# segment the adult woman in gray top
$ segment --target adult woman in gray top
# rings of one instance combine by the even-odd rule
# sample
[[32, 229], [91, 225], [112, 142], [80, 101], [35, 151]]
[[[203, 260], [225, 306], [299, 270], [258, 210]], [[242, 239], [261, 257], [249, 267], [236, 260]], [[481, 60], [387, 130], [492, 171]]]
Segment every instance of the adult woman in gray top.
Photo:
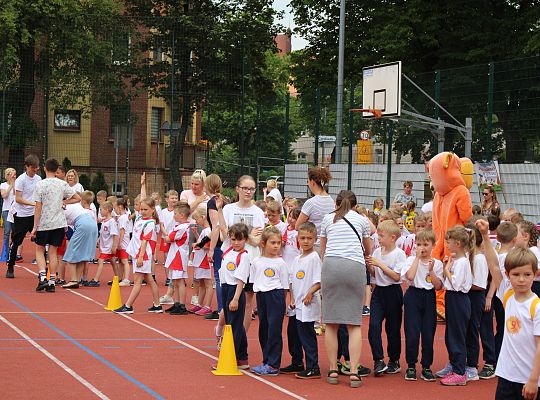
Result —
[[308, 170], [308, 186], [314, 196], [307, 200], [302, 207], [300, 215], [296, 223], [296, 229], [298, 229], [300, 225], [307, 221], [314, 223], [317, 228], [317, 240], [315, 244], [316, 251], [319, 251], [320, 237], [320, 229], [323, 218], [327, 215], [335, 210], [335, 203], [328, 193], [326, 192], [325, 187], [331, 179], [330, 173], [327, 168], [315, 167]]

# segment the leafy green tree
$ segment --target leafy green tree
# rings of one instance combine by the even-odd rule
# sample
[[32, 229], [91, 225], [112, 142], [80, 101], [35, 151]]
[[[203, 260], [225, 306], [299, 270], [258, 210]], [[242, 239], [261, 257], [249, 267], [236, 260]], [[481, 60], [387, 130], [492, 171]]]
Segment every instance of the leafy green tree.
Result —
[[[362, 67], [403, 59], [404, 72], [414, 79], [420, 74], [432, 71], [465, 66], [532, 54], [538, 49], [537, 41], [539, 28], [539, 1], [516, 2], [498, 1], [452, 2], [437, 0], [428, 2], [420, 0], [393, 0], [375, 4], [365, 0], [348, 1], [346, 7], [345, 80], [360, 82]], [[324, 91], [335, 91], [337, 76], [339, 3], [308, 0], [291, 0], [298, 33], [310, 42], [304, 50], [292, 54], [295, 85], [302, 95], [306, 112], [312, 113], [313, 98], [308, 98], [316, 87]], [[459, 90], [469, 94], [466, 116], [472, 115], [476, 127], [475, 134], [481, 136], [473, 145], [473, 152], [480, 155], [485, 151], [486, 144], [498, 140], [490, 151], [497, 151], [500, 147], [500, 139], [485, 137], [485, 111], [487, 80], [481, 96], [467, 89], [480, 86], [487, 75], [487, 70], [483, 77], [473, 76]], [[432, 135], [410, 128], [399, 128], [395, 137], [395, 148], [402, 153], [412, 152], [413, 158], [429, 156], [436, 148], [436, 141]], [[506, 144], [507, 159], [523, 160], [523, 151], [529, 142], [536, 140], [537, 130], [526, 127], [529, 133], [517, 135], [515, 124], [511, 130], [508, 126], [509, 118], [501, 118], [506, 110], [501, 110], [499, 115], [500, 125]], [[524, 99], [537, 97], [537, 90], [532, 83], [531, 88], [518, 90], [506, 89], [500, 96], [509, 100], [508, 112], [526, 108]], [[447, 142], [454, 149], [463, 148], [463, 140], [456, 134], [449, 134]], [[445, 105], [451, 112], [463, 106], [463, 99]], [[433, 94], [433, 80], [423, 87]], [[455, 88], [460, 77], [455, 75], [453, 81]], [[429, 113], [433, 117], [433, 107]]]
[[5, 116], [9, 116], [10, 123], [3, 126], [9, 128], [5, 140], [9, 146], [10, 164], [21, 166], [25, 145], [37, 141], [39, 128], [32, 116], [32, 108], [38, 92], [42, 93], [46, 101], [60, 109], [80, 103], [82, 98], [89, 98], [87, 104], [83, 104], [87, 110], [98, 104], [108, 104], [111, 100], [125, 92], [122, 67], [111, 62], [114, 35], [121, 33], [129, 24], [121, 16], [122, 3], [114, 0], [37, 0], [33, 1], [3, 0], [0, 5], [0, 87], [6, 100]]
[[[170, 185], [178, 190], [183, 189], [179, 172], [185, 138], [192, 121], [193, 112], [219, 100], [238, 106], [245, 97], [246, 80], [250, 80], [254, 88], [262, 95], [272, 90], [272, 82], [264, 79], [265, 51], [274, 48], [273, 37], [276, 33], [273, 24], [274, 11], [270, 0], [235, 0], [224, 2], [205, 0], [200, 1], [184, 0], [164, 0], [160, 2], [141, 0], [128, 0], [128, 11], [144, 29], [139, 31], [140, 35], [137, 39], [137, 48], [142, 51], [153, 49], [161, 51], [166, 56], [161, 60], [142, 59], [140, 65], [133, 65], [133, 82], [149, 88], [151, 94], [167, 99], [174, 112], [174, 120], [179, 122], [179, 136], [172, 139], [170, 150]], [[245, 155], [244, 141], [238, 141], [240, 157]]]

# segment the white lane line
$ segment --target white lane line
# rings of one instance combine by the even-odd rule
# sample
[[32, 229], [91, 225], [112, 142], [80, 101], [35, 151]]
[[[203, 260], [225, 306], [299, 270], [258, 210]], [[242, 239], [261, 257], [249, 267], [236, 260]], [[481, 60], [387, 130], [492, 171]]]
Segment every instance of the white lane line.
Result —
[[[218, 358], [188, 343], [174, 337], [160, 330], [135, 319], [125, 314], [117, 314], [120, 316], [163, 336], [184, 346], [196, 352], [213, 360], [217, 360]], [[308, 400], [282, 387], [248, 371], [241, 370], [244, 374], [289, 396], [298, 400]], [[74, 290], [66, 289], [70, 292], [102, 307], [105, 305], [97, 301]], [[25, 266], [15, 265], [24, 269], [34, 275], [39, 275]]]
[[0, 315], [0, 321], [4, 322], [8, 326], [38, 350], [55, 363], [67, 373], [71, 375], [75, 379], [87, 388], [99, 398], [105, 400], [110, 399], [107, 396], [86, 380], [65, 364], [36, 342], [24, 332], [5, 318], [4, 316]]

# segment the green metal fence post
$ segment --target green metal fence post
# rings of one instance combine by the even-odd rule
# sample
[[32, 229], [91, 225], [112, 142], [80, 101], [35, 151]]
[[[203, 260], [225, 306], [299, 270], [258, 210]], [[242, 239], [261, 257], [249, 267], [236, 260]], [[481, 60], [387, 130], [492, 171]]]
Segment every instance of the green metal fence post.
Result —
[[318, 155], [319, 151], [319, 147], [320, 125], [320, 106], [321, 108], [320, 99], [320, 88], [316, 88], [316, 114], [315, 127], [314, 156], [314, 165], [317, 166], [318, 164], [319, 159]]
[[[349, 136], [348, 141], [349, 139], [348, 154], [348, 168], [347, 189], [351, 191], [352, 185], [352, 171], [353, 165], [352, 161], [353, 155], [354, 128], [354, 116], [352, 111], [349, 111]], [[354, 104], [355, 100], [354, 97], [355, 83], [351, 82], [350, 89], [350, 98], [349, 109], [354, 108]]]
[[491, 139], [493, 128], [493, 103], [494, 81], [494, 62], [489, 63], [488, 85], [487, 118], [486, 134], [485, 141], [486, 139], [484, 152], [485, 156], [485, 161], [489, 161], [492, 157], [491, 146]]

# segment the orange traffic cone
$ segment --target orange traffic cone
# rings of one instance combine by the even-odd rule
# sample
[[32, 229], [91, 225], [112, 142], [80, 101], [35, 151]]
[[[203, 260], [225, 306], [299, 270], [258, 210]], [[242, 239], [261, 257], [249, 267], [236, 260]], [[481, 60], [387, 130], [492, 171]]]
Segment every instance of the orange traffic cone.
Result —
[[114, 276], [113, 278], [113, 282], [111, 288], [107, 306], [103, 309], [107, 310], [112, 311], [121, 307], [122, 307], [123, 303], [122, 302], [120, 290], [118, 276]]
[[215, 375], [224, 376], [237, 376], [243, 374], [238, 370], [234, 344], [231, 325], [226, 325], [224, 331], [221, 347], [218, 360], [217, 369], [211, 372]]

